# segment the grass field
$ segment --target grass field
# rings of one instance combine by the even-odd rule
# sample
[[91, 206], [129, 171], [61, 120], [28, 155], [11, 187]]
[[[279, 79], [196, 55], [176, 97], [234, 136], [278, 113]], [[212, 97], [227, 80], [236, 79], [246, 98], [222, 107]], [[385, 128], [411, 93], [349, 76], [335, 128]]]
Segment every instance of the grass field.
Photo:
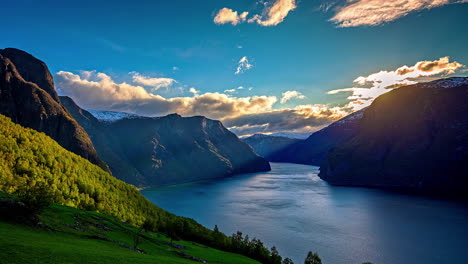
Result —
[[7, 222], [0, 222], [0, 264], [6, 264], [51, 263], [56, 264], [60, 263], [79, 264], [87, 263], [106, 264], [134, 263], [149, 264], [162, 263], [166, 264], [175, 263], [201, 263], [182, 257], [189, 255], [211, 263], [241, 264], [260, 263], [246, 257], [210, 248], [187, 241], [173, 241], [178, 245], [185, 246], [185, 249], [179, 249], [167, 244], [171, 241], [162, 234], [150, 232], [142, 232], [137, 248], [147, 253], [137, 252], [126, 247], [133, 248], [135, 235], [138, 229], [109, 216], [54, 204], [43, 212], [40, 216], [43, 227], [33, 227]]

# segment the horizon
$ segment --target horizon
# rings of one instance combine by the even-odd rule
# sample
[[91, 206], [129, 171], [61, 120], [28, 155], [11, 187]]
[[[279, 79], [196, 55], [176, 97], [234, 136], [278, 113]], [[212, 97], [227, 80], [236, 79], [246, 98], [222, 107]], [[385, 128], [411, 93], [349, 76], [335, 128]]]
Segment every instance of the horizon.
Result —
[[188, 3], [180, 1], [154, 3], [114, 1], [111, 9], [105, 2], [95, 3], [84, 1], [78, 6], [57, 1], [47, 1], [47, 6], [29, 1], [18, 1], [4, 4], [6, 20], [13, 18], [21, 10], [25, 17], [22, 21], [5, 28], [6, 38], [0, 40], [0, 47], [12, 47], [24, 50], [44, 61], [50, 67], [59, 94], [69, 96], [85, 109], [123, 112], [146, 116], [163, 116], [174, 112], [184, 116], [202, 115], [212, 119], [221, 120], [226, 127], [239, 136], [288, 132], [299, 133], [311, 133], [347, 115], [368, 105], [378, 96], [399, 86], [453, 76], [467, 76], [468, 53], [463, 45], [468, 39], [466, 32], [468, 6], [465, 1], [393, 3], [381, 8], [377, 5], [373, 6], [378, 15], [368, 20], [368, 1], [310, 1], [279, 0], [265, 1], [243, 0], [239, 1], [204, 1], [200, 3]]

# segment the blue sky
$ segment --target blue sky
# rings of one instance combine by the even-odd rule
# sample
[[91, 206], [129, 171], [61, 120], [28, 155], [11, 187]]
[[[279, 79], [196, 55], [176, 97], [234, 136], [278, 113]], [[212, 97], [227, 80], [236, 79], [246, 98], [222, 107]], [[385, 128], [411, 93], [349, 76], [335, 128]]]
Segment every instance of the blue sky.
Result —
[[[176, 110], [186, 115], [201, 114], [231, 123], [234, 131], [244, 135], [243, 129], [255, 132], [312, 131], [343, 115], [335, 111], [333, 117], [313, 121], [311, 125], [297, 124], [293, 126], [285, 123], [283, 128], [273, 125], [271, 120], [259, 121], [255, 124], [243, 123], [238, 118], [258, 114], [257, 118], [284, 110], [297, 111], [296, 116], [305, 115], [296, 109], [309, 105], [345, 108], [351, 91], [330, 94], [326, 92], [357, 86], [353, 81], [360, 76], [368, 76], [382, 70], [393, 71], [404, 65], [412, 66], [421, 61], [435, 61], [449, 55], [449, 63], [457, 62], [460, 66], [449, 64], [450, 70], [443, 70], [422, 77], [437, 77], [449, 75], [466, 76], [464, 65], [468, 64], [468, 4], [447, 0], [443, 4], [429, 5], [420, 3], [433, 1], [413, 0], [413, 6], [407, 6], [404, 14], [382, 21], [367, 21], [349, 14], [358, 8], [367, 9], [370, 1], [379, 6], [383, 0], [358, 0], [356, 7], [345, 1], [242, 0], [172, 1], [31, 1], [17, 0], [2, 3], [2, 33], [0, 48], [13, 47], [25, 50], [46, 62], [52, 73], [63, 72], [72, 74], [55, 77], [59, 89], [72, 97], [85, 107], [134, 112], [147, 115], [157, 115]], [[235, 100], [245, 98], [250, 104], [253, 96], [276, 97], [276, 101], [259, 105], [249, 110], [241, 109], [242, 105], [226, 105], [231, 110], [202, 108], [181, 111], [182, 99], [175, 107], [160, 100], [154, 110], [132, 106], [133, 98], [118, 97], [101, 102], [81, 96], [79, 83], [70, 84], [71, 77], [80, 75], [84, 70], [95, 74], [81, 75], [79, 81], [102, 81], [97, 74], [102, 73], [111, 78], [111, 86], [126, 83], [144, 88], [147, 92], [165, 98], [187, 98], [215, 92]], [[256, 13], [266, 22], [275, 3], [279, 9], [291, 3], [296, 7], [289, 10], [278, 24], [266, 26], [254, 21], [248, 22]], [[245, 20], [237, 23], [215, 23], [215, 17], [223, 7], [235, 12], [250, 12]], [[174, 82], [161, 88], [133, 82], [135, 75], [147, 78], [171, 78]], [[244, 56], [251, 68], [235, 75], [239, 62]], [[351, 26], [343, 27], [343, 22], [329, 21], [339, 15], [351, 18]], [[222, 96], [218, 98], [205, 98], [204, 104], [214, 104], [227, 99]], [[298, 92], [283, 104], [280, 100], [287, 91]], [[381, 17], [389, 17], [384, 14], [402, 6], [395, 6], [380, 12]], [[192, 98], [186, 102], [198, 104]], [[276, 116], [278, 122], [285, 122], [282, 118]], [[399, 5], [402, 1], [396, 0], [393, 5]], [[235, 93], [224, 91], [236, 89]]]

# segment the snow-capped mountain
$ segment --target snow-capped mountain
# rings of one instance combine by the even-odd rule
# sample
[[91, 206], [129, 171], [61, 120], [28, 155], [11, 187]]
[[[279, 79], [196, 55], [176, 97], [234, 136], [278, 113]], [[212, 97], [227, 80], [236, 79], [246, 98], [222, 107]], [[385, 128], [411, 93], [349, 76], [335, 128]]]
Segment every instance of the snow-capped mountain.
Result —
[[112, 122], [125, 118], [132, 118], [139, 117], [138, 115], [121, 112], [107, 111], [87, 110], [89, 112], [95, 117], [99, 120], [107, 122]]

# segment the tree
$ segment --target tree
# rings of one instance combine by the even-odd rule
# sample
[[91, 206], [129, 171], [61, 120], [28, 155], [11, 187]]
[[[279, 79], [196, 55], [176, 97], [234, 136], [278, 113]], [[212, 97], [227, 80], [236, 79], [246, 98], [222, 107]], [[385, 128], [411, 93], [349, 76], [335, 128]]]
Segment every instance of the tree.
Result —
[[294, 264], [292, 260], [289, 258], [285, 258], [282, 263], [283, 264]]
[[276, 247], [274, 245], [271, 249], [271, 256], [270, 254], [271, 263], [276, 264], [281, 264], [282, 262], [282, 258], [279, 253]]
[[304, 262], [304, 264], [322, 264], [322, 262], [320, 258], [317, 253], [312, 253], [314, 252], [309, 251], [307, 256]]
[[134, 238], [134, 248], [137, 248], [141, 241], [141, 235], [143, 232], [147, 232], [152, 231], [155, 227], [155, 223], [152, 221], [148, 219], [147, 218], [141, 226], [139, 230], [135, 233]]
[[22, 186], [17, 189], [15, 193], [21, 202], [26, 205], [29, 210], [31, 214], [38, 214], [44, 210], [45, 208], [49, 207], [53, 200], [53, 196], [49, 191], [47, 186], [41, 182], [37, 182], [32, 186]]

